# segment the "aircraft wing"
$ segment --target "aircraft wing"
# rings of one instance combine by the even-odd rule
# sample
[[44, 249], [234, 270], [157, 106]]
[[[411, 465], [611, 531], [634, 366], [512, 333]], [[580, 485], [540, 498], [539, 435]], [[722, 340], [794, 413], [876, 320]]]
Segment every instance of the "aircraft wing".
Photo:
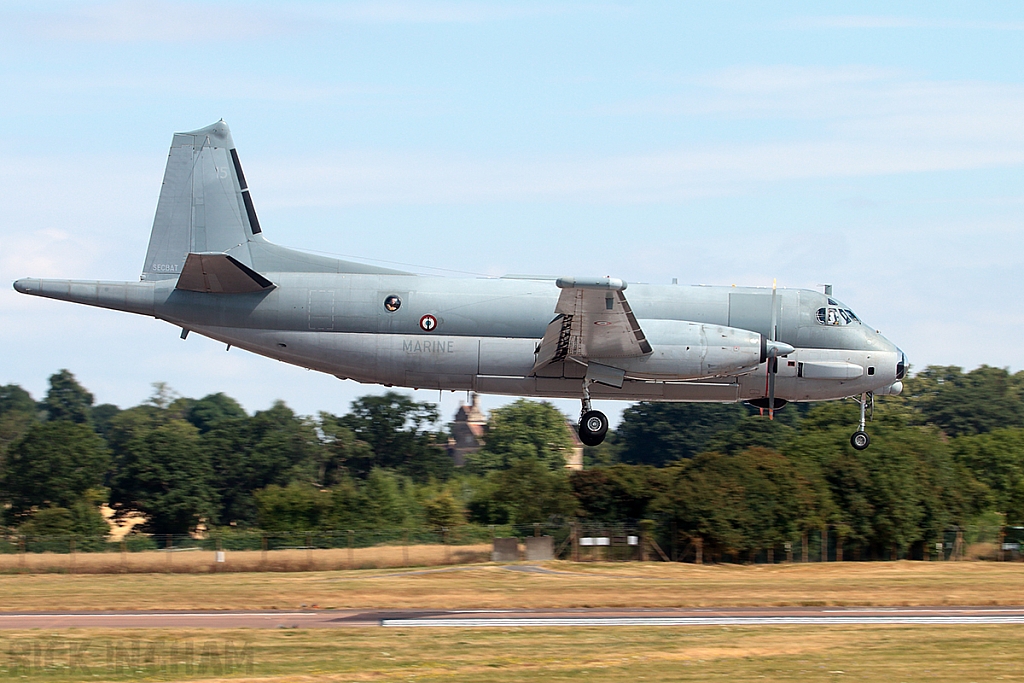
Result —
[[555, 310], [556, 316], [548, 325], [538, 350], [533, 373], [549, 364], [565, 361], [571, 358], [587, 363], [589, 359], [606, 359], [642, 356], [651, 353], [652, 349], [637, 321], [624, 294], [627, 285], [624, 281], [613, 278], [559, 278], [555, 283], [562, 290]]

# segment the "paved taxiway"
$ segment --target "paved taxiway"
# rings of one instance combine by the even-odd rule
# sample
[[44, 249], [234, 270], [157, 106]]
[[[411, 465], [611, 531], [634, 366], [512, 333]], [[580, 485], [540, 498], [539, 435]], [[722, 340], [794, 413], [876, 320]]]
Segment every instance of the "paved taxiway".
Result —
[[159, 611], [143, 612], [0, 612], [0, 629], [65, 628], [269, 628], [406, 627], [476, 627], [653, 626], [738, 626], [896, 624], [903, 625], [978, 624], [1024, 624], [1024, 606], [980, 607], [778, 607], [744, 608], [488, 610], [374, 610]]

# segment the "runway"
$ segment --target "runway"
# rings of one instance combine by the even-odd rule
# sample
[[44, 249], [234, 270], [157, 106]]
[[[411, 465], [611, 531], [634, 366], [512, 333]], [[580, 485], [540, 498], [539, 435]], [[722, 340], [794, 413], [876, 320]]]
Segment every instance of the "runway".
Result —
[[1024, 624], [1024, 606], [980, 607], [776, 607], [742, 608], [485, 610], [325, 610], [77, 612], [0, 612], [0, 629], [71, 628], [260, 628], [449, 627], [477, 628], [488, 627], [656, 627], [838, 625], [911, 625]]

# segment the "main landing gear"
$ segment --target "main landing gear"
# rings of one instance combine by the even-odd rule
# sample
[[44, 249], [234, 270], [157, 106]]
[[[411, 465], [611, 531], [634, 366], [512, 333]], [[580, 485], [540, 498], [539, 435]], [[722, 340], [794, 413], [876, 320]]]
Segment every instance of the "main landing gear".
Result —
[[608, 419], [602, 412], [592, 409], [588, 385], [590, 384], [585, 382], [583, 391], [582, 408], [578, 429], [578, 434], [581, 442], [587, 446], [597, 446], [603, 442], [607, 433], [609, 424]]
[[870, 439], [865, 430], [866, 422], [865, 412], [869, 399], [869, 395], [873, 407], [873, 395], [864, 392], [859, 399], [854, 399], [860, 405], [860, 412], [859, 429], [851, 436], [850, 441], [853, 448], [859, 451], [865, 450], [870, 444]]

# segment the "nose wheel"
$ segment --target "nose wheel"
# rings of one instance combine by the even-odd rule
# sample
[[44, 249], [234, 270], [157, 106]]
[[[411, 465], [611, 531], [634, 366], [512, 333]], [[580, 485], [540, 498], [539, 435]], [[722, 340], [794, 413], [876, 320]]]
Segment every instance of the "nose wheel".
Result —
[[578, 426], [578, 434], [581, 442], [587, 446], [597, 446], [603, 442], [607, 433], [609, 424], [608, 419], [602, 412], [592, 409], [588, 385], [585, 381], [583, 392], [582, 407], [581, 415]]
[[[853, 448], [859, 451], [867, 449], [870, 444], [870, 439], [865, 430], [866, 422], [866, 407], [870, 396], [866, 393], [861, 395], [860, 399], [855, 399], [859, 403], [860, 411], [859, 429], [851, 436], [850, 441]], [[873, 394], [870, 398], [873, 407]]]

